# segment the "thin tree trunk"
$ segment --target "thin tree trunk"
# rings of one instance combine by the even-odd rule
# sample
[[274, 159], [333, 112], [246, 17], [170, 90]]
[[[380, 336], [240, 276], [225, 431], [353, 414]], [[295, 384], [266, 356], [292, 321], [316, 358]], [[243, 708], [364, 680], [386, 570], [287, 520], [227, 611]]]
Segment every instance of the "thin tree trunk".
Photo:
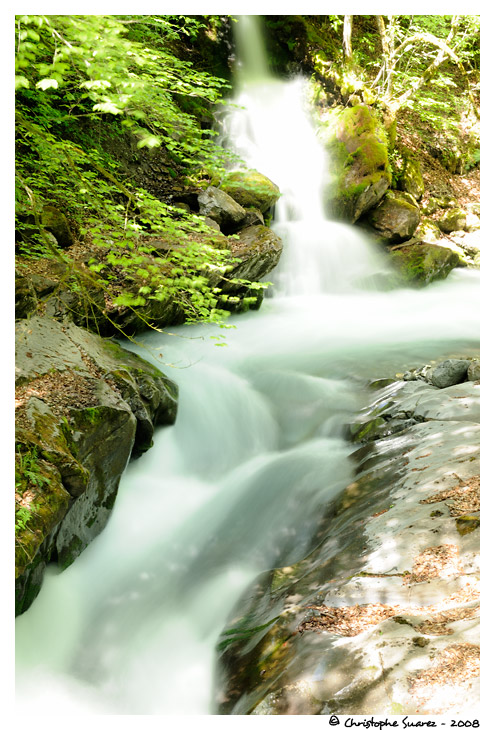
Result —
[[343, 41], [344, 68], [348, 68], [352, 67], [353, 63], [352, 38], [353, 15], [345, 15], [344, 18]]

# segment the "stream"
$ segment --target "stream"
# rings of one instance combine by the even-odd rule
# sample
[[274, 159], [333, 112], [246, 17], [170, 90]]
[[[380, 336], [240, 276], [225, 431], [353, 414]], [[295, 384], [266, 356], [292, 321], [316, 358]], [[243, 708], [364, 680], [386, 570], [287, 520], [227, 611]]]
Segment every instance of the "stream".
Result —
[[306, 110], [304, 78], [282, 81], [269, 77], [257, 53], [252, 75], [249, 57], [243, 65], [237, 107], [224, 122], [230, 141], [250, 164], [278, 184], [282, 192], [272, 224], [285, 246], [279, 266], [269, 277], [273, 284], [259, 311], [230, 317], [228, 330], [205, 325], [174, 328], [172, 333], [149, 332], [139, 338], [140, 346], [123, 343], [160, 368], [180, 386], [177, 424], [156, 430], [153, 449], [129, 465], [122, 478], [115, 509], [105, 530], [65, 572], [48, 569], [41, 592], [30, 609], [16, 620], [17, 712], [35, 714], [202, 715], [215, 714], [214, 681], [215, 645], [239, 597], [260, 572], [301, 560], [312, 548], [318, 521], [327, 503], [353, 480], [352, 445], [344, 439], [345, 427], [367, 403], [365, 384], [374, 378], [391, 377], [436, 358], [475, 355], [479, 340], [479, 272], [456, 268], [446, 280], [418, 290], [406, 288], [381, 291], [377, 282], [388, 273], [387, 257], [356, 228], [324, 219], [320, 194], [326, 162]]

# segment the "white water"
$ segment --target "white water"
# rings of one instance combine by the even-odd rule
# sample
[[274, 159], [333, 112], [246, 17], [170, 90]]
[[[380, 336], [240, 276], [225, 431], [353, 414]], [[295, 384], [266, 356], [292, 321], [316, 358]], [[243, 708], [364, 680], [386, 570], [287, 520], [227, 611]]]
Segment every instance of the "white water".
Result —
[[[323, 172], [321, 151], [300, 103], [304, 82], [260, 81], [260, 65], [255, 83], [248, 84], [245, 64], [245, 87], [238, 100], [247, 109], [233, 118], [235, 143], [244, 149], [249, 164], [271, 177], [284, 191], [275, 226], [284, 239], [285, 251], [275, 279], [275, 297], [266, 299], [260, 311], [232, 318], [237, 328], [219, 331], [210, 327], [178, 328], [179, 337], [152, 333], [141, 338], [148, 349], [133, 348], [156, 364], [173, 363], [175, 368], [161, 367], [180, 385], [180, 406], [176, 426], [157, 430], [154, 448], [129, 467], [123, 477], [115, 509], [107, 528], [65, 572], [48, 571], [42, 590], [32, 607], [17, 620], [18, 712], [38, 714], [188, 715], [215, 712], [212, 683], [215, 647], [228, 615], [244, 589], [259, 571], [292, 563], [305, 555], [325, 504], [352, 480], [351, 449], [342, 437], [342, 429], [364, 402], [362, 380], [399, 373], [435, 357], [468, 351], [478, 338], [478, 274], [472, 271], [454, 271], [447, 280], [422, 290], [375, 291], [359, 287], [359, 282], [384, 270], [385, 263], [374, 247], [352, 228], [323, 220], [319, 191]], [[213, 338], [223, 332], [229, 347], [217, 347]]]

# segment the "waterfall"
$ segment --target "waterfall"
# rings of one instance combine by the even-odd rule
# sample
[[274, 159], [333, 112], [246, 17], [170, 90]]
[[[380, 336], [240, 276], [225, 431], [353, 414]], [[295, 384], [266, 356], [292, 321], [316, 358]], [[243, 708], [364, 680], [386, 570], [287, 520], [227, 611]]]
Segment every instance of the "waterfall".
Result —
[[232, 317], [236, 328], [224, 331], [228, 347], [214, 347], [216, 328], [203, 326], [175, 328], [176, 338], [154, 331], [139, 337], [146, 350], [123, 343], [157, 365], [163, 352], [163, 361], [177, 363], [174, 370], [161, 366], [181, 387], [177, 425], [156, 430], [154, 448], [129, 465], [123, 477], [112, 517], [104, 531], [64, 573], [48, 569], [40, 595], [29, 610], [17, 619], [17, 712], [38, 714], [202, 715], [216, 712], [212, 680], [216, 646], [228, 615], [258, 572], [288, 565], [303, 558], [312, 547], [324, 507], [353, 479], [350, 444], [344, 439], [344, 429], [367, 400], [363, 384], [372, 377], [389, 376], [453, 351], [470, 353], [478, 338], [478, 273], [457, 270], [446, 280], [419, 291], [405, 289], [383, 292], [363, 285], [363, 279], [387, 270], [386, 263], [366, 238], [351, 227], [326, 220], [321, 207], [321, 186], [326, 162], [305, 108], [305, 79], [282, 81], [266, 76], [258, 42], [243, 34], [253, 33], [252, 19], [238, 23], [246, 49], [254, 49], [254, 68], [244, 60], [243, 85], [234, 101], [238, 106], [227, 122], [233, 145], [245, 155], [246, 162], [271, 178], [282, 190], [274, 227], [283, 239], [285, 251], [280, 267], [273, 275], [275, 297], [266, 299], [260, 311]]
[[309, 114], [308, 80], [299, 75], [288, 81], [282, 81], [269, 75], [264, 55], [258, 50], [260, 43], [254, 16], [245, 16], [236, 27], [241, 52], [242, 87], [234, 100], [234, 106], [224, 119], [224, 128], [231, 145], [247, 165], [263, 173], [279, 186], [282, 195], [275, 208], [273, 229], [284, 241], [284, 250], [279, 266], [269, 278], [274, 285], [274, 295], [305, 295], [341, 292], [357, 292], [391, 275], [384, 253], [356, 228], [326, 218], [323, 207], [322, 193], [326, 175], [330, 162], [317, 136]]

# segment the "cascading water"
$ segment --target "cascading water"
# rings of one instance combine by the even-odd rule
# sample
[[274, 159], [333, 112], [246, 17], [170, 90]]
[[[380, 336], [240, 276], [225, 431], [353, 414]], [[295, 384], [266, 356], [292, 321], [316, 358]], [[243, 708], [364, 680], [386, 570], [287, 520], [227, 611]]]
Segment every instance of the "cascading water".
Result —
[[362, 285], [363, 281], [387, 269], [383, 259], [365, 239], [352, 228], [324, 220], [319, 190], [326, 164], [303, 107], [304, 80], [283, 82], [263, 76], [263, 61], [258, 50], [254, 76], [248, 59], [243, 66], [243, 88], [235, 103], [241, 107], [228, 120], [230, 137], [249, 163], [275, 181], [283, 191], [274, 226], [284, 240], [284, 255], [274, 279], [274, 297], [266, 299], [260, 311], [233, 317], [237, 329], [227, 330], [227, 348], [215, 348], [209, 327], [176, 329], [174, 337], [153, 332], [140, 338], [147, 349], [133, 348], [157, 365], [159, 353], [176, 367], [171, 373], [181, 389], [177, 425], [156, 431], [154, 448], [129, 466], [123, 478], [114, 512], [106, 529], [65, 572], [48, 571], [41, 593], [31, 608], [17, 619], [18, 712], [42, 714], [207, 714], [215, 711], [212, 683], [215, 647], [229, 612], [255, 575], [269, 568], [291, 564], [309, 552], [323, 507], [354, 478], [343, 428], [366, 401], [360, 382], [424, 363], [428, 359], [476, 347], [478, 335], [478, 275], [472, 271], [455, 271], [445, 281], [421, 290], [398, 289], [384, 293]]

